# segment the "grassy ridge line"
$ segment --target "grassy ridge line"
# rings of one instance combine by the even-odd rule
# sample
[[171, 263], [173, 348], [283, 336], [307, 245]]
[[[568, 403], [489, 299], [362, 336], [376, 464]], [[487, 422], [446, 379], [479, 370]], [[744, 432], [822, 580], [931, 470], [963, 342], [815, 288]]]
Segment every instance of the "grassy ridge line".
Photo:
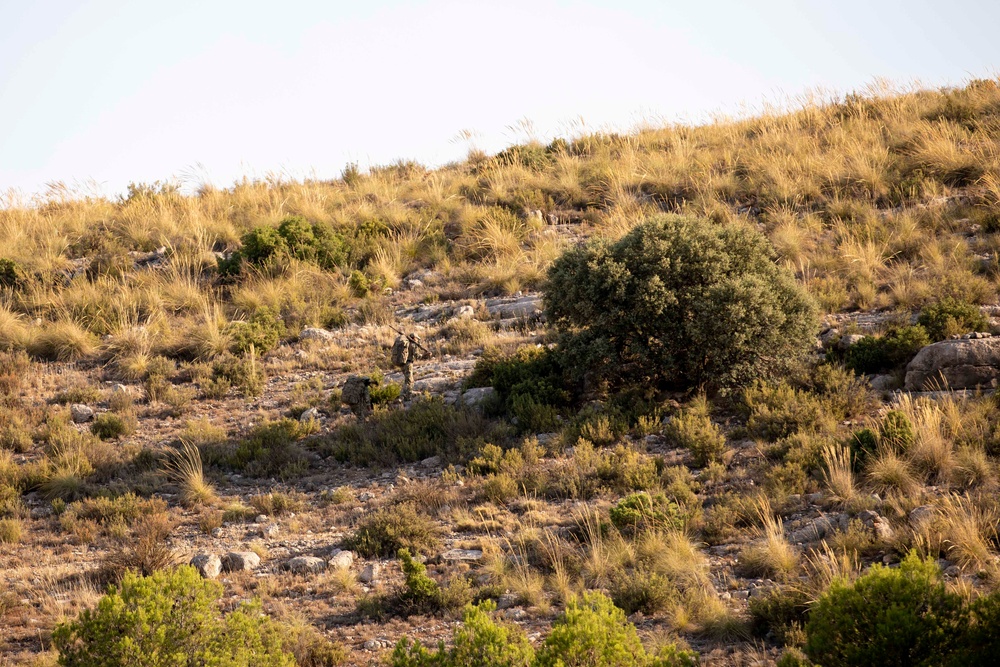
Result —
[[[133, 350], [170, 352], [192, 339], [203, 358], [225, 347], [225, 323], [268, 306], [291, 328], [338, 321], [337, 309], [362, 303], [348, 279], [357, 270], [376, 284], [396, 288], [411, 271], [433, 269], [444, 277], [435, 289], [441, 294], [507, 293], [536, 286], [563, 243], [542, 221], [583, 222], [581, 233], [619, 236], [648, 214], [668, 210], [758, 225], [827, 311], [897, 306], [911, 309], [941, 295], [981, 304], [996, 297], [997, 240], [993, 232], [1000, 228], [1000, 88], [995, 80], [976, 80], [962, 88], [849, 95], [840, 102], [809, 105], [795, 111], [700, 126], [672, 126], [625, 135], [594, 134], [569, 141], [513, 146], [493, 157], [473, 152], [467, 161], [432, 171], [410, 161], [360, 172], [349, 168], [337, 182], [246, 182], [185, 197], [169, 185], [134, 185], [120, 201], [78, 196], [60, 185], [32, 205], [14, 204], [0, 210], [0, 248], [13, 265], [0, 298], [0, 347], [28, 347], [49, 358], [85, 357], [97, 347], [92, 335], [112, 334]], [[330, 272], [296, 260], [253, 270], [233, 285], [222, 284], [216, 271], [217, 253], [238, 249], [243, 233], [293, 214], [331, 226], [347, 237], [352, 251], [343, 270]], [[129, 252], [148, 251], [166, 246], [166, 265], [156, 272], [135, 268]], [[39, 317], [42, 327], [25, 326]]]

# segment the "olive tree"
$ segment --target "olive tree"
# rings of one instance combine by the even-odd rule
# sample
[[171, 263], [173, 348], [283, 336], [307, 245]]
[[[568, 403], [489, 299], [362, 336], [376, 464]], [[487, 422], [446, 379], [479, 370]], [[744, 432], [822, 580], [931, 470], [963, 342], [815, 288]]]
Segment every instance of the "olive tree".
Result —
[[745, 225], [718, 225], [706, 220], [675, 216], [658, 216], [640, 224], [618, 241], [597, 240], [565, 252], [550, 268], [545, 298], [547, 319], [563, 334], [561, 346], [568, 366], [614, 384], [651, 385], [662, 388], [714, 390], [743, 384], [778, 372], [807, 347], [816, 328], [815, 309], [811, 300], [789, 272], [776, 263], [774, 250], [763, 235]]

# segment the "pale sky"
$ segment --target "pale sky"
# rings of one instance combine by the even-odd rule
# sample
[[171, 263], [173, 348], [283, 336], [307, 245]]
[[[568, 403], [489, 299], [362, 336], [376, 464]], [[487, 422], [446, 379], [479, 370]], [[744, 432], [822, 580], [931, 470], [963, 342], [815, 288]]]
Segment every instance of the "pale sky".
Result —
[[529, 119], [539, 139], [577, 134], [580, 127], [629, 129], [642, 120], [701, 121], [717, 113], [735, 113], [816, 89], [843, 92], [861, 88], [878, 77], [936, 87], [1000, 73], [1000, 2], [956, 0], [690, 1], [536, 1], [269, 0], [0, 0], [0, 193], [14, 187], [30, 195], [54, 180], [78, 185], [93, 179], [108, 194], [120, 193], [128, 183], [178, 178], [189, 186], [205, 180], [224, 188], [243, 175], [336, 178], [348, 161], [365, 166], [411, 158], [432, 166], [465, 157], [471, 142], [456, 139], [462, 129], [475, 132], [475, 146], [492, 152], [528, 137], [516, 124]]

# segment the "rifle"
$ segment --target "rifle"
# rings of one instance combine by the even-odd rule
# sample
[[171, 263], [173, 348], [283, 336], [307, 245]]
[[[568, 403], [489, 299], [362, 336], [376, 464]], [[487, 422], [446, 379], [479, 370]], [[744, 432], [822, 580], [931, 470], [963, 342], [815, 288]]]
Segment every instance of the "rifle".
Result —
[[430, 356], [433, 356], [431, 352], [420, 343], [417, 340], [415, 334], [407, 334], [403, 332], [391, 325], [387, 325], [390, 329], [406, 338], [420, 349]]

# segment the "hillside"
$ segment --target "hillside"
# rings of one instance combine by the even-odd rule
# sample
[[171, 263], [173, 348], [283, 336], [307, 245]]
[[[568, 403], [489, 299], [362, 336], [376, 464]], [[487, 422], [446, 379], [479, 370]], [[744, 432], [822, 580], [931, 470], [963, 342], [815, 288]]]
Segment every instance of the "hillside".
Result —
[[[0, 651], [3, 664], [55, 664], [52, 629], [90, 606], [129, 569], [147, 574], [199, 556], [244, 554], [219, 575], [226, 611], [255, 596], [279, 623], [299, 665], [383, 664], [401, 638], [449, 642], [466, 602], [495, 600], [503, 618], [540, 647], [570, 600], [583, 591], [604, 591], [625, 612], [649, 651], [673, 643], [699, 651], [703, 665], [773, 664], [784, 651], [806, 645], [809, 610], [838, 577], [851, 582], [875, 562], [897, 568], [910, 552], [937, 561], [949, 595], [989, 601], [1000, 578], [997, 500], [1000, 404], [992, 395], [1000, 357], [959, 391], [960, 375], [907, 376], [907, 363], [934, 341], [987, 349], [1000, 312], [1000, 83], [979, 79], [959, 88], [906, 91], [875, 90], [752, 118], [525, 144], [433, 170], [403, 161], [361, 173], [351, 165], [332, 182], [248, 182], [186, 195], [170, 184], [135, 184], [118, 200], [82, 196], [56, 184], [34, 202], [6, 201], [0, 212]], [[733, 385], [569, 381], [591, 368], [549, 368], [547, 351], [566, 347], [564, 332], [544, 313], [547, 272], [560, 255], [592, 239], [620, 240], [643, 220], [677, 213], [706, 227], [763, 233], [778, 264], [816, 303], [815, 348], [777, 373]], [[390, 349], [398, 330], [418, 333], [426, 350], [415, 364], [415, 399], [403, 405]], [[396, 552], [401, 545], [422, 556], [439, 590], [427, 599], [408, 598]], [[341, 402], [347, 377], [373, 376], [374, 415], [363, 421]]]

